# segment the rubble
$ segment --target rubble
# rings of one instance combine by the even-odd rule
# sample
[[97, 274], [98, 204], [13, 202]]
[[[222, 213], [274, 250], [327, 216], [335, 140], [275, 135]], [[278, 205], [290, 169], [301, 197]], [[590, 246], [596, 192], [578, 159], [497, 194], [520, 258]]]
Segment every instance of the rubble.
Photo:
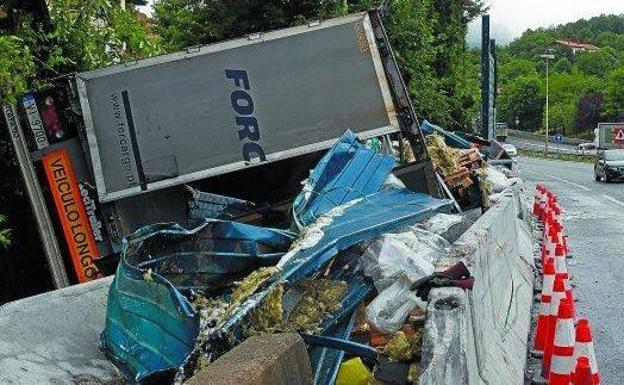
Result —
[[[345, 355], [344, 351], [328, 347], [337, 344], [369, 356], [379, 354], [366, 343], [367, 348], [351, 341], [357, 306], [383, 300], [381, 295], [375, 299], [375, 286], [358, 268], [363, 244], [382, 236], [403, 238], [404, 247], [395, 251], [402, 255], [395, 270], [410, 278], [401, 287], [409, 292], [409, 283], [434, 271], [431, 262], [448, 243], [436, 235], [413, 226], [439, 213], [448, 213], [453, 207], [452, 202], [409, 191], [390, 176], [395, 158], [370, 149], [348, 131], [323, 158], [312, 172], [301, 193], [293, 203], [293, 227], [298, 235], [286, 230], [263, 228], [225, 220], [210, 219], [196, 229], [186, 230], [176, 225], [161, 225], [144, 228], [129, 238], [117, 275], [111, 289], [106, 329], [102, 336], [103, 346], [116, 363], [137, 383], [158, 374], [177, 370], [174, 381], [181, 384], [192, 374], [222, 356], [251, 335], [295, 330], [306, 336], [316, 384], [333, 384]], [[140, 310], [157, 301], [161, 306], [150, 318], [164, 321], [142, 325], [140, 319], [149, 313], [127, 313], [125, 303], [131, 297]], [[408, 315], [419, 303], [413, 294], [400, 296], [416, 300], [405, 304], [402, 311], [393, 316], [398, 327], [411, 325]], [[400, 352], [401, 336], [387, 334], [388, 354], [407, 358], [407, 351]], [[135, 352], [142, 349], [154, 351], [157, 335], [168, 356], [136, 356]], [[416, 357], [417, 332], [406, 337], [411, 359]], [[419, 272], [407, 273], [418, 257], [430, 265]], [[174, 317], [162, 319], [162, 305]], [[229, 201], [223, 197], [205, 196], [209, 200]], [[122, 342], [121, 337], [134, 339], [131, 345]], [[168, 333], [178, 338], [175, 344], [169, 341]], [[391, 305], [397, 297], [393, 294], [386, 302]], [[407, 229], [411, 237], [400, 234]], [[392, 280], [392, 272], [384, 277]], [[430, 242], [426, 237], [438, 237]]]
[[407, 336], [404, 331], [397, 331], [392, 337], [385, 348], [385, 354], [391, 359], [399, 361], [411, 361], [414, 357], [419, 355], [421, 343], [422, 335], [420, 332], [414, 332]]

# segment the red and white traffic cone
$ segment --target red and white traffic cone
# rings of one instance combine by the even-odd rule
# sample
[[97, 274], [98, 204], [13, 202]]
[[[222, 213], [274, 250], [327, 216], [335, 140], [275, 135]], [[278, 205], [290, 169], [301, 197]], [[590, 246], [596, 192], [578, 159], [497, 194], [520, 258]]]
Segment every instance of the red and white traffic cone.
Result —
[[553, 290], [549, 312], [546, 338], [544, 348], [544, 355], [542, 361], [542, 376], [547, 379], [550, 372], [551, 361], [553, 356], [553, 352], [556, 328], [560, 302], [566, 299], [565, 286], [563, 279], [560, 277], [555, 277], [555, 281], [553, 286]]
[[574, 368], [574, 361], [575, 335], [572, 309], [568, 300], [564, 299], [560, 303], [553, 347], [553, 352], [548, 381], [548, 385], [569, 385], [571, 380], [571, 375]]
[[559, 235], [557, 224], [554, 220], [547, 227], [548, 231], [544, 233], [544, 239], [543, 243], [545, 248], [546, 255], [554, 257], [555, 255], [555, 249], [556, 245]]
[[555, 271], [556, 277], [561, 278], [564, 282], [566, 297], [570, 302], [570, 306], [572, 307], [573, 319], [575, 315], [574, 295], [571, 286], [569, 282], [569, 274], [567, 266], [567, 262], [566, 257], [564, 251], [564, 246], [561, 244], [557, 244], [555, 250]]
[[590, 362], [589, 358], [585, 357], [579, 357], [576, 361], [575, 370], [572, 376], [572, 380], [571, 384], [576, 385], [597, 385], [593, 380], [591, 371]]
[[546, 190], [542, 195], [540, 198], [539, 209], [539, 214], [538, 218], [543, 222], [545, 213], [547, 208], [548, 198], [548, 194], [550, 193]]
[[597, 362], [594, 349], [590, 325], [588, 319], [580, 319], [576, 327], [576, 334], [574, 355], [575, 359], [582, 357], [587, 357], [589, 360], [593, 382], [592, 383], [596, 385], [600, 385], [600, 376], [598, 370]]
[[537, 352], [541, 352], [543, 354], [546, 342], [548, 331], [549, 316], [555, 278], [555, 267], [552, 259], [545, 264], [544, 269], [541, 298], [541, 303], [540, 312], [538, 316], [534, 347]]
[[564, 240], [564, 244], [566, 256], [568, 259], [572, 257], [570, 252], [569, 243], [569, 239], [568, 235], [565, 235], [563, 236]]
[[539, 217], [539, 209], [540, 201], [542, 193], [542, 186], [538, 184], [537, 186], [536, 184], [536, 191], [534, 197], [533, 210], [533, 214], [537, 217]]

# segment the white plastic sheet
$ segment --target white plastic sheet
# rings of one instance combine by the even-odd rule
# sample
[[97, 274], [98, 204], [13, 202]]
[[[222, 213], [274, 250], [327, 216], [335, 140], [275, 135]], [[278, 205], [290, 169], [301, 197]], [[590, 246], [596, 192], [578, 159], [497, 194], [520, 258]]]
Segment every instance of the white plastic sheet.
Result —
[[416, 307], [426, 310], [426, 303], [416, 296], [416, 293], [410, 290], [411, 283], [405, 277], [401, 277], [390, 286], [383, 290], [366, 308], [366, 316], [369, 323], [376, 329], [383, 333], [392, 334], [399, 330], [403, 325], [410, 311]]
[[426, 305], [410, 289], [411, 284], [421, 278], [431, 275], [435, 271], [434, 262], [444, 256], [449, 245], [447, 241], [433, 233], [413, 226], [409, 231], [397, 234], [387, 234], [373, 241], [365, 251], [361, 259], [361, 267], [364, 273], [373, 280], [379, 294], [367, 307], [367, 319], [375, 328], [383, 332], [392, 333], [398, 330], [403, 324], [409, 312], [417, 306], [424, 309]]
[[494, 194], [500, 193], [507, 188], [510, 184], [510, 182], [504, 173], [503, 173], [496, 168], [488, 164], [487, 175], [487, 179], [492, 185]]

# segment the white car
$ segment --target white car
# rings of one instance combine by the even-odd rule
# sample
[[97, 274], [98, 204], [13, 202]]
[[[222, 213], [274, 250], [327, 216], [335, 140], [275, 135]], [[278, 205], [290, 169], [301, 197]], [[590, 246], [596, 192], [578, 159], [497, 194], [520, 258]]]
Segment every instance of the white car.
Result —
[[595, 143], [594, 143], [588, 142], [590, 143], [582, 143], [576, 146], [576, 152], [577, 154], [586, 155], [596, 155], [597, 153], [597, 147]]
[[514, 145], [507, 143], [503, 143], [502, 146], [510, 157], [516, 157], [518, 154], [516, 147]]

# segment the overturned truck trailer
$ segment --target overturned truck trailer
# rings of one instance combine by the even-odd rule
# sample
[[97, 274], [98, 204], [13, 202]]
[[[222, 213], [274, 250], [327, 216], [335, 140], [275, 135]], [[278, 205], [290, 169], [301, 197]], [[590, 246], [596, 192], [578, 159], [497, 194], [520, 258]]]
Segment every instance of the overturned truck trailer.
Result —
[[[338, 18], [186, 50], [57, 79], [53, 89], [24, 96], [16, 106], [5, 106], [3, 110], [29, 191], [46, 245], [47, 258], [57, 277], [63, 264], [72, 265], [78, 281], [86, 281], [111, 272], [121, 247], [121, 239], [146, 224], [171, 221], [186, 225], [191, 221], [190, 192], [201, 190], [257, 203], [241, 220], [270, 226], [285, 221], [293, 196], [325, 150], [349, 128], [363, 139], [388, 135], [394, 140], [408, 139], [416, 161], [395, 172], [410, 189], [440, 196], [440, 189], [426, 152], [423, 137], [377, 10]], [[64, 286], [69, 280], [57, 279], [57, 286]], [[57, 229], [52, 236], [43, 229]], [[68, 215], [68, 200], [74, 214]], [[76, 240], [76, 228], [81, 234]]]

